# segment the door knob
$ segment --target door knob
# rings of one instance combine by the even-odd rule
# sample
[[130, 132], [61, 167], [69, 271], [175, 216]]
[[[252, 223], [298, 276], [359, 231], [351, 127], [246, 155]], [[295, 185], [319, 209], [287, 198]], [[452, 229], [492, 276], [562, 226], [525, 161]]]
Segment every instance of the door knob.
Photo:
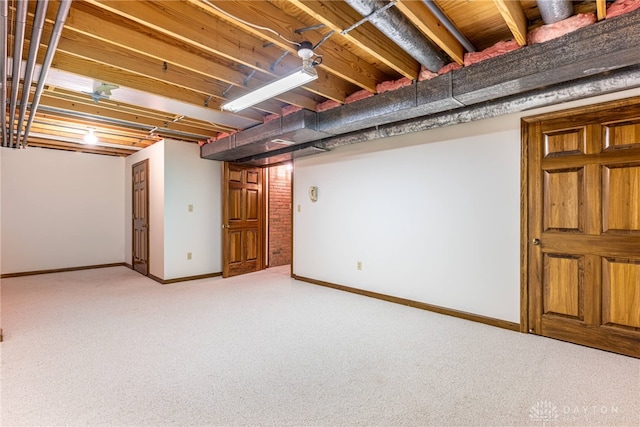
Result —
[[535, 238], [532, 240], [532, 244], [535, 245], [540, 245], [540, 240], [541, 239]]

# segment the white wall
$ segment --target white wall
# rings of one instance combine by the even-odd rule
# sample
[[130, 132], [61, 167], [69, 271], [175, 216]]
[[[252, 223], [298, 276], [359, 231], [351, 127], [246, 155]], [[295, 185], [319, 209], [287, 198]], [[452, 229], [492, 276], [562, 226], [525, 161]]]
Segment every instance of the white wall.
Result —
[[[294, 172], [294, 274], [301, 276], [519, 323], [520, 287], [520, 118], [524, 116], [640, 94], [638, 90], [621, 93], [542, 109], [339, 148], [332, 152], [296, 160]], [[307, 195], [309, 186], [319, 186], [318, 202], [312, 203]], [[362, 262], [362, 271], [356, 269], [358, 260]]]
[[124, 227], [124, 158], [35, 148], [31, 147], [24, 150], [2, 149], [1, 163], [2, 233], [1, 237], [2, 247], [1, 270], [3, 274], [124, 262], [124, 241], [122, 231]]
[[[200, 158], [198, 145], [166, 139], [126, 158], [125, 175], [125, 207], [127, 220], [124, 228], [126, 261], [130, 264], [132, 251], [131, 194], [132, 165], [149, 158], [149, 192], [150, 214], [149, 233], [150, 249], [149, 260], [150, 274], [164, 280], [221, 272], [221, 163]], [[187, 252], [192, 252], [192, 260], [187, 260]], [[188, 211], [188, 204], [193, 205], [193, 212]]]
[[[222, 270], [221, 259], [221, 162], [201, 159], [198, 145], [175, 141], [165, 140], [165, 193], [164, 197], [165, 227], [164, 235], [165, 247], [164, 279], [169, 279], [220, 272]], [[193, 259], [187, 260], [187, 252], [191, 252]], [[189, 205], [193, 207], [192, 211], [187, 210]]]
[[148, 179], [149, 205], [149, 274], [160, 278], [164, 277], [164, 181], [165, 141], [161, 141], [125, 158], [124, 184], [124, 210], [126, 219], [124, 226], [125, 256], [127, 264], [132, 264], [132, 165], [142, 161], [148, 159], [149, 174]]

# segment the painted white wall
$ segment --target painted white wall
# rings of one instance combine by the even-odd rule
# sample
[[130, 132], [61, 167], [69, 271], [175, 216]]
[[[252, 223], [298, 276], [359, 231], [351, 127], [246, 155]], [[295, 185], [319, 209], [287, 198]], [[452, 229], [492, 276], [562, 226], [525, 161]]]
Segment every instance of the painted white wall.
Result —
[[[294, 183], [294, 274], [301, 276], [519, 323], [520, 289], [520, 118], [528, 115], [639, 95], [636, 90], [465, 124], [342, 147], [332, 152], [296, 160]], [[308, 196], [309, 186], [319, 187], [318, 202], [312, 203]], [[357, 261], [362, 261], [362, 271], [357, 270]]]
[[132, 165], [142, 161], [148, 159], [149, 175], [148, 187], [149, 195], [149, 274], [160, 278], [164, 277], [164, 181], [165, 141], [160, 141], [125, 158], [124, 184], [124, 201], [125, 223], [123, 228], [125, 245], [125, 259], [128, 264], [132, 264]]
[[[149, 159], [149, 202], [150, 206], [149, 239], [150, 250], [149, 257], [150, 274], [164, 280], [221, 272], [221, 163], [200, 158], [198, 145], [167, 139], [125, 158], [125, 211], [127, 220], [124, 229], [126, 262], [131, 263], [132, 246], [132, 194], [132, 166], [145, 159]], [[192, 252], [192, 260], [187, 260], [187, 252]], [[188, 204], [193, 205], [193, 212], [188, 211]]]
[[[200, 158], [199, 146], [178, 141], [165, 140], [165, 148], [164, 219], [165, 223], [164, 238], [164, 279], [169, 279], [221, 272], [221, 167], [222, 163]], [[187, 260], [187, 252], [191, 252], [193, 259]], [[192, 204], [193, 210], [189, 212], [188, 206]]]
[[124, 226], [124, 158], [53, 150], [31, 147], [25, 150], [2, 149], [1, 163], [2, 231], [1, 239], [3, 248], [1, 262], [2, 274], [124, 262], [124, 246], [122, 230]]

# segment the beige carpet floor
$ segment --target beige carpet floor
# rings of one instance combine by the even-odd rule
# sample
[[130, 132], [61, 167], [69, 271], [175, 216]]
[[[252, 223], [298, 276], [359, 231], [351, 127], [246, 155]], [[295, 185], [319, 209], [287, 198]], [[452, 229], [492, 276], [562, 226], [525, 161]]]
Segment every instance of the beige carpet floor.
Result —
[[287, 266], [229, 279], [208, 279], [162, 286], [123, 267], [3, 279], [1, 325], [6, 335], [1, 347], [1, 425], [150, 425], [379, 426], [640, 426], [640, 360], [540, 337], [518, 333], [296, 281], [289, 278]]

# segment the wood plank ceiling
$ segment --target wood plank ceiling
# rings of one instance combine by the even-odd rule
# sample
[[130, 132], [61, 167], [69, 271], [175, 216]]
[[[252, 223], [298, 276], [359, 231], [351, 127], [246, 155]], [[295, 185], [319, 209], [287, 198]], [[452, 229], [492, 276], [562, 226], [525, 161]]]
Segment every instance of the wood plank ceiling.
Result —
[[[295, 0], [238, 0], [130, 1], [76, 0], [71, 4], [29, 134], [28, 145], [118, 155], [127, 155], [167, 137], [193, 143], [261, 123], [266, 115], [279, 114], [288, 105], [315, 110], [317, 105], [329, 100], [341, 103], [350, 95], [362, 90], [375, 93], [378, 84], [403, 78], [416, 80], [422, 68], [411, 53], [392, 41], [369, 21], [355, 25], [364, 17], [345, 1]], [[524, 45], [527, 32], [542, 24], [536, 0], [438, 0], [433, 1], [478, 51], [499, 42], [514, 39]], [[318, 80], [235, 114], [220, 111], [221, 104], [301, 66], [295, 43], [310, 40], [322, 62], [317, 66]], [[403, 15], [426, 37], [430, 39], [447, 62], [462, 64], [467, 50], [427, 8], [425, 1], [399, 0], [392, 7]], [[12, 95], [12, 59], [15, 55], [16, 21], [21, 0], [1, 0], [8, 12], [6, 64], [9, 76], [5, 90], [9, 100]], [[37, 63], [42, 65], [60, 2], [50, 1], [46, 13], [46, 20], [37, 53]], [[29, 1], [24, 44], [20, 56], [26, 62], [30, 46], [37, 1]], [[604, 0], [574, 2], [574, 14], [604, 10]], [[97, 145], [85, 145], [81, 140], [90, 128], [100, 141]], [[102, 83], [118, 86], [109, 92], [94, 93]], [[37, 72], [30, 89], [30, 104], [36, 88]], [[11, 123], [10, 110], [7, 102], [6, 119]]]

